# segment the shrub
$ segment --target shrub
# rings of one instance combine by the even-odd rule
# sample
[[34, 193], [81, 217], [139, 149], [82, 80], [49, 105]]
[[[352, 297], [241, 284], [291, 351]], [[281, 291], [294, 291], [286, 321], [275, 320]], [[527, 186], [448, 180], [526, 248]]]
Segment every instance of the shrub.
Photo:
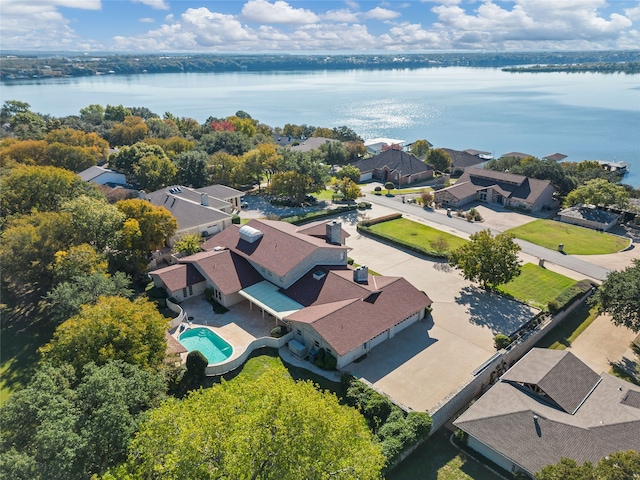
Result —
[[187, 374], [190, 378], [195, 380], [200, 379], [204, 377], [206, 372], [206, 368], [208, 364], [208, 361], [204, 354], [197, 350], [189, 352], [187, 356], [186, 364]]
[[427, 438], [431, 430], [432, 424], [432, 419], [428, 413], [424, 412], [412, 411], [414, 412], [409, 412], [406, 418], [407, 422], [413, 430], [417, 439], [419, 440]]
[[353, 265], [354, 263], [354, 259], [350, 257], [348, 257], [347, 260], [347, 264], [349, 265]]
[[402, 213], [395, 213], [372, 219], [368, 220], [364, 220], [360, 222], [359, 226], [366, 227], [372, 226], [381, 223], [388, 221], [397, 219], [402, 217]]
[[232, 214], [232, 224], [240, 224], [241, 222], [240, 216], [238, 214], [234, 214], [233, 216]]
[[457, 429], [454, 434], [455, 439], [462, 445], [466, 445], [468, 440], [468, 434], [462, 430], [461, 429]]
[[498, 334], [494, 336], [494, 344], [496, 349], [499, 350], [505, 348], [511, 344], [513, 340], [508, 336], [503, 334]]
[[287, 331], [287, 327], [283, 325], [281, 325], [274, 327], [270, 332], [270, 336], [274, 338], [280, 338], [285, 335], [286, 335]]
[[560, 309], [559, 304], [557, 300], [553, 299], [548, 302], [548, 311], [552, 314], [553, 314], [557, 313]]
[[434, 199], [434, 195], [432, 192], [428, 191], [422, 191], [421, 196], [422, 204], [426, 207], [428, 207], [433, 203]]
[[360, 202], [358, 205], [358, 209], [363, 210], [372, 208], [372, 204], [369, 202]]
[[381, 195], [382, 188], [380, 186], [376, 186], [374, 189], [375, 194], [377, 195]]

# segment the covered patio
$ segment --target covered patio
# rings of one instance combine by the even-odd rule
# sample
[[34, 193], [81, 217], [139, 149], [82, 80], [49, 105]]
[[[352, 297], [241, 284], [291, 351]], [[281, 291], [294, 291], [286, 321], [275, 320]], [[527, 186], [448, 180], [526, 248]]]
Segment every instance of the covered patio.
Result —
[[283, 318], [295, 312], [304, 308], [304, 306], [286, 296], [279, 292], [279, 287], [265, 280], [256, 284], [239, 291], [238, 293], [249, 301], [250, 310], [253, 310], [254, 304], [261, 311], [263, 320], [265, 317], [265, 313], [275, 318], [275, 322], [274, 326], [278, 326], [278, 320], [284, 324]]

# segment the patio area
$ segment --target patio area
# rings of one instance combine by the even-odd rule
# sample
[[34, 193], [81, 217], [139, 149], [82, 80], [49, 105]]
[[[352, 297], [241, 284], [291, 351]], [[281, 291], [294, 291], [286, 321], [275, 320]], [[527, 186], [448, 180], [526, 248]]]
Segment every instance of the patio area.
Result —
[[223, 314], [216, 314], [211, 304], [202, 296], [198, 296], [187, 299], [180, 304], [193, 326], [207, 326], [233, 346], [234, 352], [231, 359], [235, 358], [243, 353], [246, 349], [256, 338], [269, 337], [271, 329], [276, 326], [275, 318], [265, 312], [264, 317], [261, 311], [255, 306], [251, 309], [248, 301], [243, 301], [230, 307], [229, 311]]

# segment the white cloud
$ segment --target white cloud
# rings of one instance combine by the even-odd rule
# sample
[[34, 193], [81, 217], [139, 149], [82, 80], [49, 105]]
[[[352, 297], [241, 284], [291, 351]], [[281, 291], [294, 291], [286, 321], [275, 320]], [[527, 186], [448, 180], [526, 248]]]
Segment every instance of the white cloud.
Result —
[[170, 8], [168, 4], [165, 0], [132, 0], [133, 3], [140, 3], [150, 7], [154, 9], [163, 10], [167, 10]]
[[320, 19], [328, 21], [333, 21], [345, 23], [357, 23], [361, 15], [348, 9], [342, 9], [340, 10], [332, 10], [320, 15]]
[[380, 20], [382, 21], [391, 20], [401, 15], [401, 13], [379, 7], [377, 7], [371, 10], [370, 10], [365, 13], [365, 18], [370, 19]]
[[286, 2], [279, 0], [272, 3], [266, 0], [250, 0], [242, 7], [242, 16], [246, 19], [251, 22], [262, 24], [311, 24], [317, 22], [318, 18], [316, 14], [310, 10], [294, 8]]
[[382, 46], [388, 50], [420, 50], [443, 49], [449, 48], [449, 41], [446, 34], [439, 32], [424, 30], [420, 24], [411, 24], [407, 22], [396, 26], [392, 27], [387, 34], [383, 34], [380, 38]]
[[640, 20], [640, 5], [637, 6], [637, 7], [625, 9], [624, 12], [627, 18], [628, 18], [633, 21], [637, 21]]
[[144, 17], [137, 20], [141, 23], [155, 23], [155, 19], [148, 17]]

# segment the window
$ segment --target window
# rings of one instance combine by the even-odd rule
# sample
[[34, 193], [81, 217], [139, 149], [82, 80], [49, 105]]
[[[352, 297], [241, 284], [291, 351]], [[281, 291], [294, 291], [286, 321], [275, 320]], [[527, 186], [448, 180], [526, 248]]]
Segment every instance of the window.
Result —
[[192, 296], [193, 294], [193, 289], [191, 285], [187, 288], [189, 288], [189, 296]]
[[302, 334], [301, 330], [299, 329], [296, 330], [297, 335], [301, 336]]
[[187, 289], [185, 288], [182, 289], [183, 297], [186, 298], [187, 296]]
[[317, 348], [321, 347], [320, 346], [319, 342], [317, 341], [314, 342], [314, 343]]

